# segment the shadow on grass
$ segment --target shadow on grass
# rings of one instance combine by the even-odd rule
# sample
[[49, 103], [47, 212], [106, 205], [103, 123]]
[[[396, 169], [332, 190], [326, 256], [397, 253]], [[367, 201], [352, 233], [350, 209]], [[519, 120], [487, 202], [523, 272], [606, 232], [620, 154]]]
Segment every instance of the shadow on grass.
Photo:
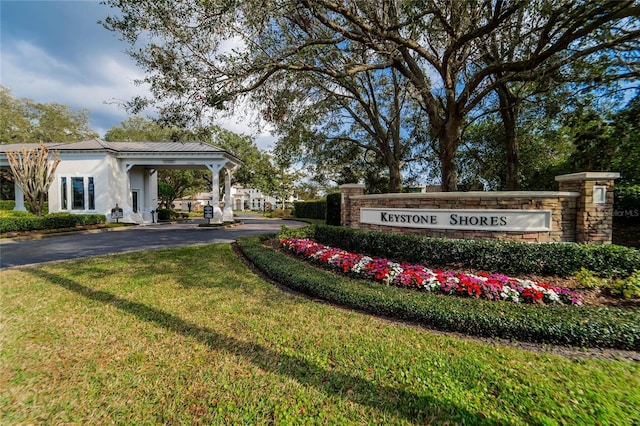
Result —
[[444, 420], [457, 421], [467, 424], [484, 424], [499, 425], [503, 423], [469, 411], [447, 401], [413, 393], [406, 390], [375, 384], [356, 376], [328, 370], [306, 360], [290, 355], [284, 354], [254, 343], [241, 341], [218, 333], [211, 329], [183, 319], [177, 316], [134, 301], [128, 300], [107, 292], [92, 289], [67, 278], [38, 269], [30, 269], [28, 272], [55, 285], [76, 293], [88, 299], [112, 306], [143, 321], [157, 325], [175, 333], [195, 339], [206, 345], [212, 350], [221, 350], [240, 357], [267, 371], [292, 378], [300, 383], [314, 387], [327, 394], [337, 394], [357, 404], [366, 405], [394, 416], [403, 417], [412, 422], [423, 423], [440, 422]]

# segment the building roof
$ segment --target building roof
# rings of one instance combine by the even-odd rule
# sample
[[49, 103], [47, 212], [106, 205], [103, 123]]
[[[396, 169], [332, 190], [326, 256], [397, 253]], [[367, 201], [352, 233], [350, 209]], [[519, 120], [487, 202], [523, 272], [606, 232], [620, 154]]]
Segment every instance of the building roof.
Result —
[[[29, 149], [34, 148], [39, 146], [39, 144], [37, 143], [19, 143], [15, 144], [0, 144], [0, 153], [2, 153], [14, 151], [20, 151], [24, 148]], [[48, 148], [54, 144], [45, 143], [44, 145]]]
[[[48, 149], [63, 152], [86, 151], [109, 151], [119, 153], [209, 153], [225, 153], [233, 157], [238, 160], [234, 155], [218, 147], [202, 142], [109, 142], [98, 139], [92, 139], [83, 141], [64, 143], [44, 143]], [[0, 153], [11, 151], [19, 151], [24, 148], [29, 149], [38, 147], [40, 143], [25, 143], [23, 144], [0, 144]]]

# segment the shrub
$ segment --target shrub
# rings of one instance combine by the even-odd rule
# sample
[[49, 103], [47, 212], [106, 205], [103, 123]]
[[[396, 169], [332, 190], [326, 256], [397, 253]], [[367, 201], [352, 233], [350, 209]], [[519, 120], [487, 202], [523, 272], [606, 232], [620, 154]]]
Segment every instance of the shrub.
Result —
[[[0, 200], [0, 211], [14, 210], [15, 206], [15, 201], [13, 200]], [[45, 202], [43, 205], [43, 213], [49, 212], [48, 211], [48, 203]], [[30, 209], [29, 208], [25, 203], [25, 207], [28, 211]]]
[[319, 200], [313, 201], [294, 202], [294, 216], [300, 218], [325, 219], [326, 217], [327, 204], [326, 200]]
[[585, 288], [592, 289], [606, 286], [607, 282], [601, 278], [595, 276], [595, 274], [583, 267], [575, 274], [576, 278], [582, 287]]
[[632, 275], [625, 279], [615, 281], [612, 285], [610, 290], [612, 294], [622, 297], [626, 299], [633, 298], [640, 298], [640, 270], [636, 270]]
[[273, 218], [286, 218], [291, 216], [292, 211], [289, 209], [277, 209], [270, 211], [263, 214], [264, 217]]
[[640, 251], [632, 248], [614, 245], [596, 245], [569, 243], [544, 243], [540, 244], [490, 240], [462, 240], [439, 238], [432, 238], [392, 233], [386, 233], [323, 225], [313, 227], [313, 235], [309, 235], [320, 243], [371, 256], [382, 257], [401, 262], [423, 264], [433, 267], [447, 267], [451, 266], [471, 268], [511, 274], [524, 274], [570, 276], [575, 274], [583, 267], [602, 277], [625, 277], [640, 269]]
[[158, 221], [165, 221], [170, 220], [173, 218], [177, 217], [177, 213], [170, 209], [159, 209], [155, 212], [157, 212]]
[[0, 200], [0, 211], [11, 210], [13, 210], [15, 207], [15, 201], [11, 200]]
[[341, 193], [332, 193], [326, 196], [326, 225], [341, 226], [341, 201], [342, 197]]
[[461, 332], [472, 335], [543, 343], [569, 345], [584, 347], [603, 347], [640, 350], [640, 312], [636, 310], [588, 307], [524, 305], [441, 296], [347, 278], [319, 269], [262, 245], [259, 237], [245, 237], [237, 240], [241, 250], [255, 265], [271, 278], [286, 286], [314, 297], [377, 315], [418, 322], [423, 325], [443, 330]]
[[282, 224], [281, 230], [278, 236], [280, 239], [289, 238], [310, 238], [314, 233], [315, 225], [306, 226], [301, 228], [290, 228]]
[[22, 214], [18, 216], [10, 217], [0, 217], [0, 233], [11, 232], [41, 230], [67, 228], [72, 228], [79, 225], [91, 225], [102, 224], [106, 222], [106, 216], [97, 214], [81, 214], [59, 213], [55, 213], [42, 216], [36, 216], [29, 214]]

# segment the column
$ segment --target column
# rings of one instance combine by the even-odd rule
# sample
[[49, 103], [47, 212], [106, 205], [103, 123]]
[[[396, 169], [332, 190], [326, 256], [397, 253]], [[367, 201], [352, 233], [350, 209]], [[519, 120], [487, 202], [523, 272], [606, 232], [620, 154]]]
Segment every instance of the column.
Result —
[[18, 183], [14, 181], [14, 191], [15, 205], [14, 210], [19, 211], [27, 211], [24, 204], [24, 193]]
[[359, 215], [359, 212], [352, 211], [351, 206], [351, 196], [362, 195], [364, 194], [365, 185], [359, 184], [346, 184], [339, 186], [341, 193], [341, 220], [340, 222], [341, 226], [350, 227], [355, 223], [359, 223], [359, 216], [357, 218], [353, 215]]
[[231, 195], [231, 172], [229, 168], [225, 168], [225, 187], [224, 206], [224, 210], [222, 216], [222, 220], [225, 222], [233, 222], [234, 220], [233, 209]]
[[219, 204], [220, 203], [219, 190], [219, 174], [223, 165], [213, 164], [207, 166], [212, 172], [212, 197], [213, 217], [210, 222], [211, 223], [219, 224], [222, 223], [222, 218], [223, 214]]
[[154, 186], [155, 188], [155, 193], [157, 193], [157, 181], [153, 177], [156, 172], [156, 169], [145, 169], [143, 187], [143, 205], [141, 209], [142, 216], [144, 222], [152, 222], [153, 218], [150, 211], [154, 211], [158, 208], [154, 204], [154, 202], [157, 197], [157, 195], [154, 196]]
[[612, 240], [613, 208], [613, 194], [614, 180], [621, 176], [616, 172], [582, 172], [565, 175], [556, 176], [555, 180], [559, 183], [559, 191], [566, 191], [579, 192], [580, 196], [577, 201], [576, 212], [576, 242], [599, 244], [610, 244]]
[[[120, 182], [121, 188], [120, 195], [120, 199], [114, 200], [116, 205], [123, 210], [123, 217], [121, 220], [124, 222], [133, 222], [131, 195], [131, 185], [130, 172], [136, 164], [130, 163], [122, 163], [121, 168]], [[110, 206], [111, 209], [116, 206]]]

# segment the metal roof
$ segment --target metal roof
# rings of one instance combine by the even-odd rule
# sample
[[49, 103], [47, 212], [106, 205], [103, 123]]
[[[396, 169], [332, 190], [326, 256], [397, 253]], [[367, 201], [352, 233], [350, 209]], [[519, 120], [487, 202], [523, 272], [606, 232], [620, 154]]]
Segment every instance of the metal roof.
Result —
[[[0, 144], [0, 153], [12, 151], [21, 151], [24, 147], [28, 150], [30, 149], [39, 147], [41, 145], [38, 143], [17, 143], [15, 144]], [[50, 148], [58, 144], [47, 143], [43, 144], [48, 148]]]
[[[66, 143], [46, 143], [45, 145], [48, 149], [62, 152], [65, 151], [71, 152], [76, 151], [108, 151], [120, 153], [214, 153], [228, 154], [237, 159], [234, 155], [218, 147], [201, 142], [109, 142], [98, 139], [92, 139], [83, 141]], [[0, 153], [23, 150], [21, 148], [31, 149], [39, 146], [39, 143], [27, 143], [23, 144], [0, 144]]]

